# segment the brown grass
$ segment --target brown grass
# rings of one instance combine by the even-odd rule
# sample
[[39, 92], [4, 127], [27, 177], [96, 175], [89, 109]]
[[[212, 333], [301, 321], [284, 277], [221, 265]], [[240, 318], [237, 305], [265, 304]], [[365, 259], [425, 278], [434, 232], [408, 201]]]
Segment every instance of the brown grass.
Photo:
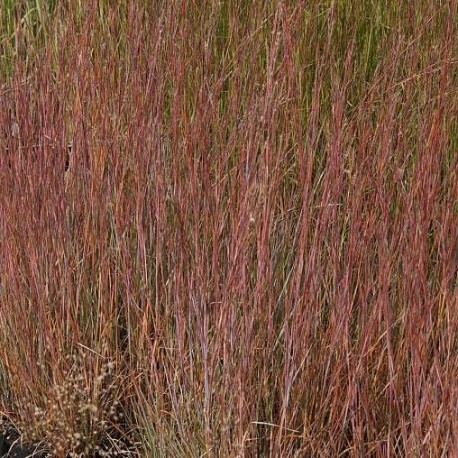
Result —
[[453, 456], [458, 453], [458, 321], [456, 288], [458, 200], [457, 49], [457, 2], [279, 1], [66, 1], [49, 3], [6, 0], [0, 11], [0, 184], [0, 411], [27, 441], [41, 440], [58, 456], [88, 456], [100, 449], [150, 457], [309, 456]]

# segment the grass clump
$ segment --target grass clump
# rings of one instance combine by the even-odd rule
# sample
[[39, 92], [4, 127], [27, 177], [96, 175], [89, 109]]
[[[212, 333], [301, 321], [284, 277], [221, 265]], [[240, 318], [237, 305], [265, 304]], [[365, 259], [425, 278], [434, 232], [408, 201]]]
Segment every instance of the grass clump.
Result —
[[[19, 434], [22, 441], [39, 445], [39, 449], [46, 450], [54, 456], [80, 457], [85, 456], [121, 456], [125, 454], [132, 455], [126, 443], [114, 426], [122, 422], [123, 413], [119, 397], [119, 388], [113, 376], [114, 363], [105, 361], [95, 365], [99, 372], [93, 374], [93, 378], [87, 379], [92, 370], [87, 367], [93, 363], [87, 352], [80, 351], [65, 359], [70, 368], [63, 371], [63, 376], [59, 381], [55, 380], [41, 400], [36, 398], [29, 402], [22, 398], [19, 404], [13, 403], [10, 411], [24, 410], [29, 416], [12, 421], [14, 416], [4, 418], [4, 428], [14, 435]], [[39, 366], [42, 371], [46, 372], [45, 364]]]
[[456, 454], [457, 358], [456, 278], [457, 274], [457, 105], [454, 98], [457, 79], [456, 1], [403, 3], [388, 1], [231, 1], [97, 1], [91, 2], [4, 2], [0, 8], [0, 237], [0, 411], [27, 441], [40, 442], [56, 457], [125, 454], [135, 456], [452, 456]]

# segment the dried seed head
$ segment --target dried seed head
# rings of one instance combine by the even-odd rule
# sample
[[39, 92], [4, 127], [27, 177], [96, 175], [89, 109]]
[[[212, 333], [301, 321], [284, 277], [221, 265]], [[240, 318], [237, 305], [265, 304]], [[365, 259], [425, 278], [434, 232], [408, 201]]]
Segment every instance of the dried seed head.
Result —
[[13, 122], [11, 126], [11, 135], [14, 139], [15, 138], [19, 137], [19, 126], [17, 122]]

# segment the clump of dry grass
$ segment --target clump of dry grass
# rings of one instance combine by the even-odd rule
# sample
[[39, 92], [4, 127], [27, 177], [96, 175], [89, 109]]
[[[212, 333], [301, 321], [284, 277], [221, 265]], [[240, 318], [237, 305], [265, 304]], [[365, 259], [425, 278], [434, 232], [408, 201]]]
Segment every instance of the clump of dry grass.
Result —
[[[50, 2], [49, 8], [23, 1], [0, 11], [6, 34], [0, 45], [8, 60], [0, 62], [0, 172], [0, 408], [33, 439], [45, 440], [58, 456], [93, 453], [100, 444], [128, 437], [143, 456], [436, 456], [456, 454], [458, 389], [456, 271], [458, 105], [454, 98], [457, 81], [456, 1], [430, 2], [301, 1], [249, 2], [243, 0], [98, 2]], [[64, 357], [86, 347], [101, 354], [72, 366]], [[110, 409], [113, 400], [121, 401], [125, 418], [115, 420]], [[104, 383], [115, 391], [94, 391], [101, 375]], [[105, 373], [100, 361], [113, 361], [112, 372]]]
[[[26, 442], [39, 444], [41, 449], [47, 450], [55, 456], [81, 457], [86, 456], [119, 456], [127, 454], [132, 455], [113, 426], [118, 424], [123, 415], [119, 399], [119, 388], [113, 375], [114, 363], [110, 361], [103, 361], [96, 365], [99, 372], [92, 374], [92, 378], [87, 379], [91, 372], [88, 352], [81, 351], [66, 358], [70, 365], [69, 369], [63, 372], [62, 377], [57, 377], [55, 373], [51, 377], [54, 381], [42, 398], [28, 403], [23, 400], [18, 405], [12, 404], [12, 412], [20, 410], [28, 413], [27, 417], [19, 418], [16, 422], [6, 421], [7, 425]], [[54, 371], [41, 363], [40, 369], [45, 372]]]

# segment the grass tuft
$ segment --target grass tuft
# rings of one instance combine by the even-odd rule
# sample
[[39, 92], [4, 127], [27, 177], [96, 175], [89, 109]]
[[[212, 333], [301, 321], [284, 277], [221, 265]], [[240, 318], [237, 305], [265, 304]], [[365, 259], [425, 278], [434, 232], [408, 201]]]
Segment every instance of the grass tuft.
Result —
[[327, 1], [130, 1], [3, 1], [0, 6], [0, 405], [3, 430], [14, 430], [24, 441], [38, 443], [55, 456], [229, 456], [456, 456], [456, 435], [458, 318], [456, 312], [458, 192], [457, 167], [457, 2]]

